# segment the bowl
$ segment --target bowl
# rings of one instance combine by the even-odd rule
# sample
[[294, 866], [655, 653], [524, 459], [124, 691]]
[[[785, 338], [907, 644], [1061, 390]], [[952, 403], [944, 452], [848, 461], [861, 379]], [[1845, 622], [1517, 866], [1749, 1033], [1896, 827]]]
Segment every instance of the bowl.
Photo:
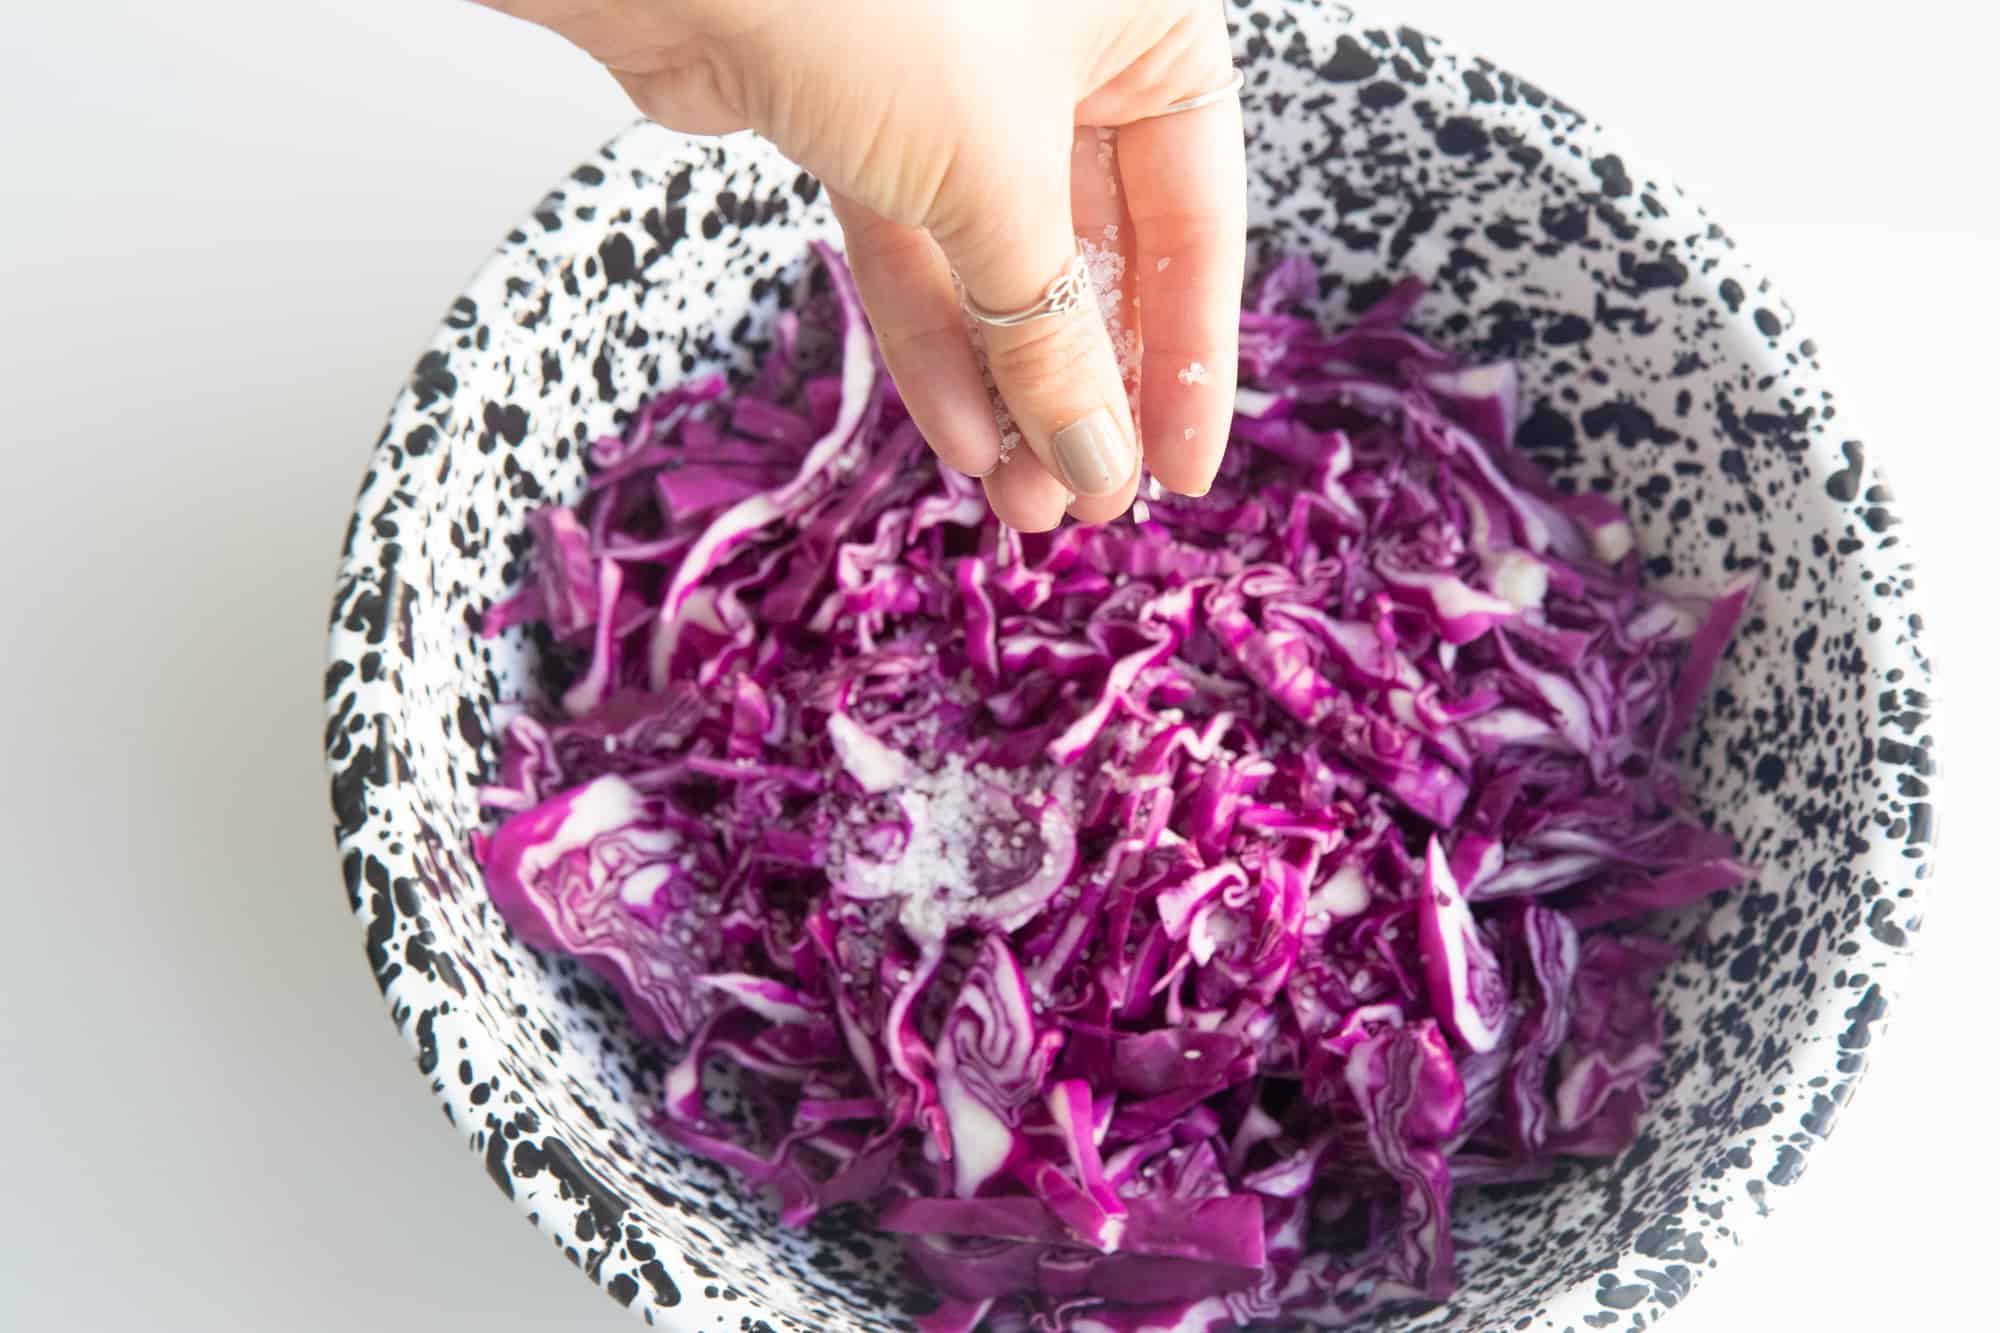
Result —
[[[1443, 1329], [1641, 1329], [1671, 1310], [1798, 1176], [1862, 1073], [1919, 911], [1932, 831], [1926, 661], [1907, 554], [1875, 455], [1854, 438], [1790, 309], [1704, 213], [1580, 114], [1532, 84], [1407, 29], [1373, 26], [1336, 6], [1238, 0], [1232, 12], [1247, 84], [1254, 250], [1306, 250], [1324, 270], [1322, 316], [1339, 321], [1410, 272], [1432, 281], [1415, 324], [1461, 352], [1518, 359], [1525, 375], [1523, 447], [1571, 485], [1603, 485], [1631, 511], [1651, 575], [1710, 584], [1750, 565], [1768, 573], [1683, 761], [1702, 808], [1765, 868], [1760, 882], [1678, 922], [1690, 945], [1663, 982], [1670, 1051], [1639, 1141], [1616, 1161], [1565, 1171], [1549, 1186], [1466, 1196], [1459, 1291], [1422, 1324]], [[526, 512], [580, 492], [584, 441], [616, 429], [649, 394], [699, 370], [746, 371], [813, 238], [835, 234], [818, 186], [756, 140], [694, 141], [642, 124], [621, 134], [549, 192], [471, 281], [397, 398], [362, 485], [338, 574], [327, 673], [327, 748], [343, 875], [375, 975], [423, 1076], [500, 1191], [604, 1291], [648, 1320], [678, 1330], [903, 1328], [924, 1300], [864, 1230], [789, 1231], [723, 1171], [663, 1143], [642, 1118], [663, 1061], [634, 1040], [608, 992], [575, 967], [522, 946], [489, 906], [468, 840], [483, 825], [476, 790], [495, 762], [496, 713], [535, 689], [537, 649], [528, 635], [476, 638], [477, 615], [523, 578]]]

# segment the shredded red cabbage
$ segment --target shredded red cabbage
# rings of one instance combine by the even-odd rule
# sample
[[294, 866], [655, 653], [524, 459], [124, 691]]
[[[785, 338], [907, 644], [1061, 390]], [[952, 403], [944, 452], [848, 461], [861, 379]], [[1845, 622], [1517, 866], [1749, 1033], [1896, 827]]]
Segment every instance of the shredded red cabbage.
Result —
[[1421, 290], [1407, 283], [1346, 331], [1328, 336], [1292, 307], [1316, 289], [1310, 265], [1281, 263], [1243, 316], [1243, 389], [1232, 450], [1206, 499], [1148, 494], [1125, 522], [1023, 537], [995, 523], [976, 484], [934, 464], [878, 362], [849, 276], [822, 250], [823, 293], [781, 320], [760, 377], [737, 393], [710, 379], [664, 393], [591, 451], [588, 495], [533, 517], [534, 576], [486, 629], [539, 619], [572, 659], [560, 707], [515, 718], [488, 802], [508, 817], [481, 849], [494, 902], [523, 940], [582, 959], [616, 987], [638, 1032], [679, 1049], [654, 1121], [662, 1134], [768, 1188], [794, 1226], [838, 1204], [865, 1204], [944, 1299], [930, 1329], [1208, 1330], [1296, 1315], [1324, 1325], [1451, 1291], [1453, 1187], [1536, 1178], [1557, 1154], [1607, 1156], [1632, 1143], [1663, 1038], [1650, 983], [1672, 955], [1637, 919], [1745, 880], [1729, 841], [1688, 814], [1669, 754], [1752, 591], [1747, 581], [1710, 598], [1643, 589], [1626, 519], [1603, 497], [1563, 495], [1512, 448], [1517, 389], [1512, 366], [1465, 366], [1400, 326]]

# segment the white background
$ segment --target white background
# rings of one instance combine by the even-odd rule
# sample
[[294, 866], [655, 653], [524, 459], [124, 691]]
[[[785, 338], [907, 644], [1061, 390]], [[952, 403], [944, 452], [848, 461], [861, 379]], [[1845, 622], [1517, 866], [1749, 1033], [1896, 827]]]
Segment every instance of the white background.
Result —
[[[0, 658], [0, 1145], [0, 1329], [622, 1330], [623, 1317], [505, 1204], [435, 1109], [383, 1012], [339, 888], [319, 757], [320, 644], [333, 562], [352, 491], [388, 400], [467, 273], [547, 186], [629, 117], [611, 83], [555, 39], [446, 0], [99, 0], [10, 10], [0, 51], [0, 561], [8, 616]], [[1947, 843], [1912, 982], [1857, 1103], [1767, 1224], [1709, 1278], [1670, 1327], [1724, 1331], [1972, 1325], [1988, 1258], [1969, 1219], [1992, 1204], [1995, 973], [1993, 623], [1999, 238], [1990, 8], [1914, 0], [1887, 7], [1766, 0], [1684, 0], [1662, 7], [1575, 0], [1406, 0], [1399, 15], [1496, 59], [1612, 125], [1701, 197], [1781, 283], [1893, 470], [1926, 561], [1935, 653], [1949, 671], [1940, 813]]]

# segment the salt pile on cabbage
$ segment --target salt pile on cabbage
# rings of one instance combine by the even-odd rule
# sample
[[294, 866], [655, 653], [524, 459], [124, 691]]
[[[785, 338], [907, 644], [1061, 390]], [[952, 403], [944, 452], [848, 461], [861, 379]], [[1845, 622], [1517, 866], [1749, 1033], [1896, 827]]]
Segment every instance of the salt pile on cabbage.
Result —
[[1642, 918], [1746, 879], [1728, 840], [1689, 815], [1669, 757], [1751, 592], [1745, 581], [1706, 598], [1643, 588], [1625, 516], [1601, 496], [1561, 494], [1514, 448], [1514, 368], [1464, 365], [1401, 327], [1420, 290], [1409, 284], [1332, 336], [1294, 310], [1317, 293], [1308, 265], [1279, 264], [1243, 316], [1240, 408], [1222, 475], [1204, 499], [1159, 496], [1121, 523], [1024, 537], [995, 523], [976, 483], [935, 465], [883, 372], [840, 259], [822, 251], [823, 294], [781, 319], [759, 376], [738, 393], [707, 379], [666, 392], [593, 450], [587, 496], [534, 515], [531, 579], [485, 628], [540, 620], [573, 669], [557, 708], [531, 709], [507, 727], [502, 773], [485, 798], [505, 819], [481, 848], [493, 900], [521, 939], [580, 959], [617, 988], [636, 1030], [677, 1052], [653, 1120], [662, 1134], [772, 1192], [788, 1225], [861, 1204], [943, 1300], [930, 1329], [1205, 1330], [1292, 1317], [1326, 1325], [1451, 1292], [1453, 1189], [1537, 1178], [1560, 1156], [1611, 1156], [1633, 1142], [1663, 1038], [1651, 982], [1672, 957]]

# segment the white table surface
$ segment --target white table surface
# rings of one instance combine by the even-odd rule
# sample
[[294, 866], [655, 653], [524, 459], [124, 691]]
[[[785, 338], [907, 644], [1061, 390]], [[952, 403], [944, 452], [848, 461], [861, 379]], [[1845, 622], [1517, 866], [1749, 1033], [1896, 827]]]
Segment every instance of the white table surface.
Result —
[[[439, 0], [68, 0], [9, 11], [0, 48], [0, 554], [13, 616], [0, 663], [0, 917], [9, 945], [0, 990], [0, 1330], [622, 1330], [628, 1323], [497, 1195], [436, 1110], [382, 1010], [339, 888], [319, 757], [319, 655], [332, 564], [355, 483], [390, 396], [468, 271], [553, 180], [629, 116], [613, 86], [561, 42], [467, 5]], [[1771, 0], [1690, 0], [1644, 7], [1591, 0], [1406, 0], [1398, 15], [1493, 57], [1611, 124], [1699, 195], [1780, 281], [1893, 469], [1927, 565], [1934, 651], [1949, 672], [1940, 814], [1947, 842], [1912, 983], [1856, 1103], [1772, 1219], [1700, 1287], [1672, 1329], [1720, 1331], [1991, 1326], [1974, 1206], [1993, 1234], [1993, 1003], [2000, 952], [1990, 845], [1996, 742], [1993, 585], [1999, 293], [1992, 10], [1923, 0], [1882, 7]]]

